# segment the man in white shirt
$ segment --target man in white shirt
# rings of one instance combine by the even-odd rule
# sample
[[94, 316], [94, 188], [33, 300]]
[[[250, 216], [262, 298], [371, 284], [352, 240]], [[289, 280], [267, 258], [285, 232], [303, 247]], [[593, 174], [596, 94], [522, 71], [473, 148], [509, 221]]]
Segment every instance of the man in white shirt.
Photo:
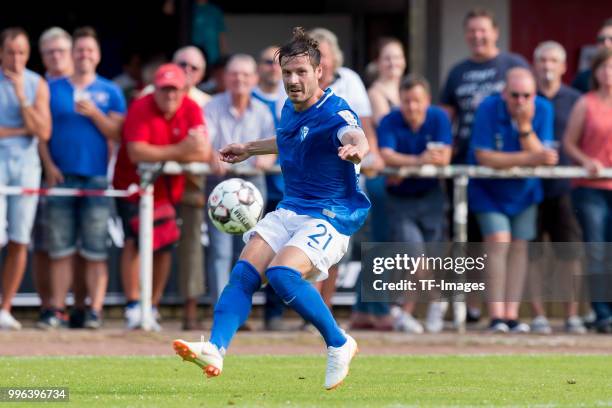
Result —
[[[244, 143], [275, 136], [274, 118], [266, 104], [252, 96], [252, 92], [258, 82], [257, 64], [251, 56], [244, 54], [236, 54], [229, 60], [225, 70], [225, 79], [226, 91], [214, 96], [206, 107], [206, 121], [213, 149], [217, 151], [231, 143]], [[240, 238], [231, 236], [218, 230], [209, 222], [210, 243], [207, 261], [207, 273], [211, 281], [210, 287], [215, 301], [228, 282], [234, 256], [244, 244]], [[218, 156], [211, 164], [216, 175], [208, 177], [207, 190], [211, 191], [218, 183], [229, 177], [225, 175], [229, 167], [227, 163], [219, 161]], [[251, 158], [244, 162], [244, 167], [253, 167], [264, 170], [271, 167], [275, 163], [276, 155], [266, 155]], [[253, 183], [260, 191], [266, 201], [266, 187], [264, 175], [242, 177]]]
[[[319, 81], [321, 89], [331, 88], [335, 94], [346, 100], [354, 112], [358, 115], [370, 147], [370, 152], [364, 159], [361, 165], [361, 171], [370, 177], [384, 168], [384, 163], [379, 153], [377, 138], [372, 120], [372, 110], [365, 86], [357, 73], [347, 67], [343, 67], [343, 54], [339, 46], [337, 36], [329, 30], [324, 28], [315, 28], [309, 32], [310, 36], [318, 42], [321, 55], [322, 76]], [[331, 307], [331, 299], [335, 291], [335, 286], [338, 270], [337, 265], [329, 269], [329, 278], [322, 283], [320, 290], [327, 305]]]

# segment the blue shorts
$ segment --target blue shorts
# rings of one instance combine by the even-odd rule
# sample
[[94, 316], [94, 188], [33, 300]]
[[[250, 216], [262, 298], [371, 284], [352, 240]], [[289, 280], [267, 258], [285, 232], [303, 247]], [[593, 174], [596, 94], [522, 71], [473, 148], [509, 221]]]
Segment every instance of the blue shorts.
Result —
[[[108, 221], [110, 216], [111, 204], [109, 198], [93, 196], [85, 197], [66, 197], [54, 196], [48, 198], [47, 207], [47, 232], [49, 255], [51, 259], [57, 259], [72, 255], [77, 252], [77, 244], [81, 256], [90, 261], [105, 261], [107, 256]], [[109, 186], [106, 176], [87, 177], [66, 175], [62, 184], [56, 187], [87, 189], [105, 189]]]
[[[29, 244], [37, 206], [38, 196], [0, 195], [0, 246], [8, 240], [20, 244]], [[28, 148], [14, 147], [0, 147], [0, 186], [16, 186], [36, 189], [40, 187], [41, 167], [36, 143], [32, 142]]]
[[504, 232], [510, 233], [513, 239], [526, 240], [532, 240], [536, 238], [537, 204], [533, 204], [514, 216], [509, 216], [500, 212], [484, 212], [475, 214], [483, 236], [487, 236], [495, 233]]

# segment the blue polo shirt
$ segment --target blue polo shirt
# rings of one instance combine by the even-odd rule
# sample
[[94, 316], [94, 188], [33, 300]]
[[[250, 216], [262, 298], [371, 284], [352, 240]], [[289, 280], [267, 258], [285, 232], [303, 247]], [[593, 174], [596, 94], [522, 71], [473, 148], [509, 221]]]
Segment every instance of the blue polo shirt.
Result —
[[[64, 174], [92, 177], [97, 176], [106, 176], [109, 156], [107, 139], [89, 118], [76, 112], [74, 98], [74, 87], [68, 78], [60, 78], [49, 83], [50, 97], [50, 107], [52, 119], [52, 132], [49, 144], [50, 153], [54, 162]], [[124, 114], [126, 110], [126, 104], [123, 94], [118, 86], [110, 81], [98, 76], [84, 91], [88, 94], [91, 101], [105, 114], [112, 112]]]
[[[382, 119], [377, 131], [379, 148], [391, 148], [398, 153], [413, 155], [419, 155], [426, 150], [428, 142], [441, 142], [450, 146], [452, 144], [451, 123], [446, 113], [441, 109], [435, 106], [431, 106], [427, 109], [425, 121], [419, 129], [414, 132], [403, 117], [401, 111], [394, 110]], [[428, 191], [440, 184], [438, 179], [405, 178], [399, 185], [387, 185], [387, 191], [393, 195], [402, 196], [411, 196]]]
[[[473, 212], [500, 212], [509, 216], [516, 215], [531, 205], [541, 201], [543, 195], [540, 179], [534, 178], [525, 179], [470, 179], [468, 190], [469, 205]], [[491, 150], [505, 152], [520, 152], [521, 148], [517, 129], [512, 120], [504, 102], [500, 94], [495, 94], [486, 98], [477, 109], [473, 127], [468, 158], [468, 164], [479, 164], [475, 154], [476, 150]], [[541, 141], [553, 141], [553, 108], [550, 102], [538, 95], [535, 100], [535, 114], [531, 124], [533, 129]]]

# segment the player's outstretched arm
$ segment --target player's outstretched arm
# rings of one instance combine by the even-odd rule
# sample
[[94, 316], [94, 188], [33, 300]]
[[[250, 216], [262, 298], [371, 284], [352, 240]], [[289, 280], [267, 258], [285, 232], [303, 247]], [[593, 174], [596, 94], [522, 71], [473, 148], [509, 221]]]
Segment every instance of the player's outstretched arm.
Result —
[[245, 144], [231, 144], [223, 148], [219, 151], [221, 160], [230, 163], [238, 163], [243, 161], [254, 155], [258, 155], [277, 154], [278, 152], [276, 141], [276, 137], [273, 138], [265, 139], [249, 142]]
[[338, 148], [338, 155], [341, 159], [353, 162], [355, 164], [359, 164], [363, 159], [369, 150], [369, 144], [365, 135], [361, 129], [355, 129], [347, 132], [342, 135], [341, 142], [343, 146]]

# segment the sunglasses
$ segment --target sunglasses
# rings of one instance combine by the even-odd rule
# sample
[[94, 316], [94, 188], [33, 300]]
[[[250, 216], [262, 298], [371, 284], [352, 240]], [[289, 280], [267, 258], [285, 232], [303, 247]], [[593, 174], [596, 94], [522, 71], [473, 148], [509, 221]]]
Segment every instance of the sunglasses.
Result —
[[47, 49], [43, 51], [43, 54], [46, 55], [61, 54], [68, 53], [70, 49], [66, 48], [53, 48], [51, 49]]
[[261, 62], [259, 63], [270, 66], [275, 65], [276, 61], [272, 59], [263, 59], [259, 61]]
[[179, 61], [181, 62], [177, 62], [177, 66], [178, 65], [183, 69], [189, 69], [193, 71], [197, 71], [201, 70], [201, 68], [197, 66], [184, 61]]
[[600, 35], [602, 36], [598, 36], [596, 40], [597, 40], [597, 43], [602, 44], [608, 41], [612, 42], [612, 36], [610, 36]]
[[511, 92], [510, 95], [513, 99], [518, 99], [522, 97], [523, 98], [527, 99], [531, 97], [532, 95], [531, 93], [527, 93]]

